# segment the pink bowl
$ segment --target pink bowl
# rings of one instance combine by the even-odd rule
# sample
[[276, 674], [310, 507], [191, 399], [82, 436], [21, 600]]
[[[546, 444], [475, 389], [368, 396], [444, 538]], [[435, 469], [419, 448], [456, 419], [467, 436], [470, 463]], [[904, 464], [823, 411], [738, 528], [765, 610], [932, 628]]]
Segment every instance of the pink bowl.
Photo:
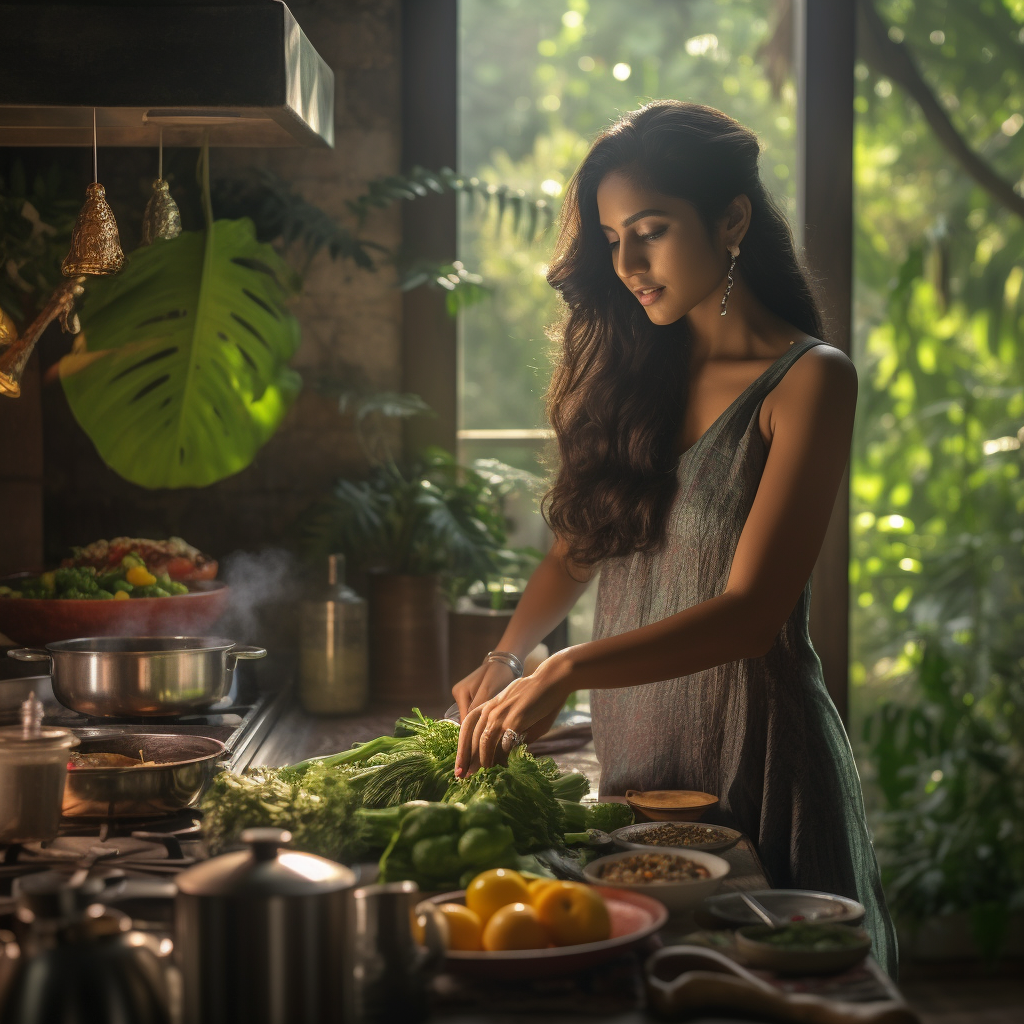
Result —
[[[225, 583], [214, 580], [189, 583], [190, 593], [170, 597], [136, 598], [125, 601], [100, 600], [10, 598], [0, 597], [0, 632], [19, 645], [37, 647], [56, 641], [95, 636], [129, 636], [205, 635], [211, 626], [226, 610], [231, 591]], [[0, 579], [0, 583], [10, 583], [24, 576], [13, 576]]]

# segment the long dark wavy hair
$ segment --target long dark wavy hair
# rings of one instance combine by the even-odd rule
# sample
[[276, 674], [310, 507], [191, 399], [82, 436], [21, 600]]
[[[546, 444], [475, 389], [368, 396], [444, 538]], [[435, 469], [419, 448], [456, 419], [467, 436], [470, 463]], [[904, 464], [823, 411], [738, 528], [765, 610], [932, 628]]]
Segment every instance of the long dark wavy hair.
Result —
[[787, 220], [763, 185], [758, 171], [759, 143], [754, 133], [717, 109], [693, 103], [660, 100], [629, 113], [599, 136], [566, 190], [557, 244], [546, 279], [563, 297], [566, 315], [552, 332], [562, 347], [546, 397], [557, 446], [555, 479], [541, 506], [548, 525], [567, 543], [569, 560], [586, 567], [609, 557], [658, 548], [677, 486], [675, 445], [684, 410], [690, 343], [687, 317], [669, 326], [655, 325], [616, 274], [598, 215], [597, 188], [609, 172], [622, 171], [643, 189], [692, 203], [711, 239], [731, 200], [746, 193], [753, 208], [738, 267], [746, 284], [764, 305], [804, 333], [824, 340], [822, 319], [807, 276], [799, 263]]

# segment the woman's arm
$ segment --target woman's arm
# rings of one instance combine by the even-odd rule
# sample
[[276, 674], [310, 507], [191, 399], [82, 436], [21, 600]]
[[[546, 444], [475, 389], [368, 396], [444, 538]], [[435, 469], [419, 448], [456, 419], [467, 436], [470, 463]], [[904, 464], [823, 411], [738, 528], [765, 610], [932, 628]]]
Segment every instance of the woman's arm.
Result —
[[[574, 566], [570, 575], [566, 559], [566, 544], [557, 538], [533, 573], [496, 649], [516, 654], [522, 662], [542, 639], [552, 631], [571, 609], [589, 584], [592, 573], [589, 569]], [[452, 688], [463, 721], [471, 709], [491, 698], [507, 686], [512, 678], [512, 670], [502, 663], [491, 663], [480, 666]]]
[[771, 395], [771, 447], [759, 488], [738, 543], [726, 588], [721, 595], [640, 629], [569, 648], [548, 659], [532, 676], [522, 678], [496, 697], [475, 708], [461, 730], [456, 774], [462, 774], [493, 763], [495, 751], [506, 728], [533, 738], [549, 725], [571, 691], [583, 688], [617, 688], [679, 677], [731, 661], [766, 655], [793, 609], [818, 556], [848, 456], [858, 386], [854, 366], [841, 352], [821, 346], [805, 354], [789, 371]]

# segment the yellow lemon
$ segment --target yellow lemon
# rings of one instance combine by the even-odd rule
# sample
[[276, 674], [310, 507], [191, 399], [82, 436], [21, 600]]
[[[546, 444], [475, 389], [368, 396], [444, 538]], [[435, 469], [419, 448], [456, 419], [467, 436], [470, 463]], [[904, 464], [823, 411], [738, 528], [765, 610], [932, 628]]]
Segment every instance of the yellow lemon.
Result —
[[607, 907], [601, 895], [588, 885], [569, 881], [552, 882], [538, 894], [534, 904], [538, 920], [544, 925], [556, 945], [563, 946], [600, 941], [609, 938], [611, 933], [611, 921]]
[[488, 921], [484, 929], [482, 939], [484, 949], [490, 951], [536, 949], [545, 948], [551, 943], [548, 932], [539, 920], [533, 907], [520, 901], [499, 908]]
[[497, 868], [483, 872], [475, 877], [466, 890], [466, 906], [477, 914], [481, 922], [485, 925], [496, 911], [511, 903], [529, 903], [529, 892], [525, 881], [519, 873], [511, 869]]
[[452, 950], [471, 951], [478, 951], [482, 949], [482, 926], [479, 916], [472, 910], [462, 904], [446, 903], [438, 907], [448, 926], [448, 948]]
[[554, 882], [554, 879], [542, 879], [530, 880], [527, 885], [529, 896], [529, 900], [531, 904], [535, 905], [540, 894], [546, 887]]

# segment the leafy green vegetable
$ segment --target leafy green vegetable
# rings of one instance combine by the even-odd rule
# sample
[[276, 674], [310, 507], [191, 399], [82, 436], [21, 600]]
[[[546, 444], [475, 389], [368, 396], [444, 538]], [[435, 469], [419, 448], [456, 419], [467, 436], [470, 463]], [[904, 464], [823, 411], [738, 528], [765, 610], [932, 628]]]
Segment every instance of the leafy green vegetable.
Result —
[[557, 768], [551, 758], [536, 759], [522, 746], [516, 746], [509, 754], [507, 767], [497, 766], [479, 770], [467, 778], [454, 780], [443, 797], [446, 802], [459, 801], [469, 804], [476, 798], [485, 797], [497, 803], [505, 822], [513, 831], [517, 852], [526, 853], [563, 844], [563, 810], [554, 794], [552, 774], [557, 774]]
[[358, 829], [351, 827], [351, 817], [358, 804], [358, 793], [343, 775], [314, 765], [304, 774], [301, 783], [282, 779], [280, 769], [258, 768], [243, 776], [226, 771], [215, 777], [202, 802], [204, 817], [203, 826], [212, 854], [220, 853], [238, 841], [242, 831], [251, 827], [274, 827], [287, 829], [292, 835], [292, 842], [295, 848], [340, 861], [356, 860], [365, 850], [365, 842]]
[[570, 832], [579, 832], [586, 830], [587, 809], [580, 803], [567, 800], [559, 800], [559, 804], [562, 810], [564, 830]]
[[613, 802], [599, 803], [586, 808], [586, 819], [585, 828], [590, 829], [594, 828], [609, 832], [633, 824], [635, 819], [632, 811], [627, 805]]
[[578, 802], [588, 796], [591, 786], [590, 781], [586, 775], [578, 771], [574, 770], [560, 774], [553, 781], [553, 788], [555, 796], [560, 800]]

